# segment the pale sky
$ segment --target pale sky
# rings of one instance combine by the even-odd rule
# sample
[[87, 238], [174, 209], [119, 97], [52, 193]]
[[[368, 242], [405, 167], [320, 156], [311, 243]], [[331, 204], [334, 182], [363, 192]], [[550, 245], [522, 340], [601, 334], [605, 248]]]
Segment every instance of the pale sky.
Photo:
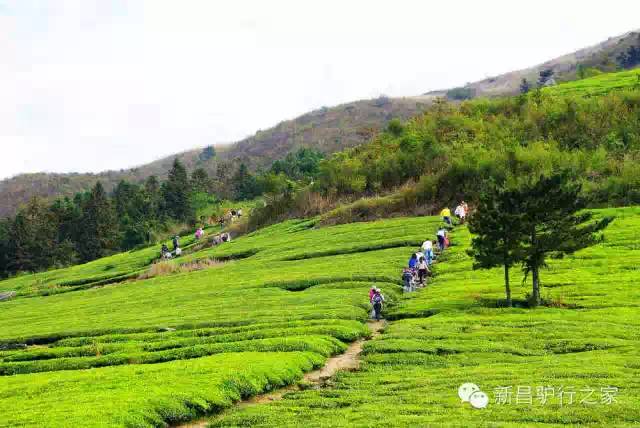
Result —
[[0, 0], [0, 179], [24, 172], [48, 171], [63, 172], [128, 168], [194, 147], [235, 141], [316, 108], [385, 94], [391, 96], [411, 96], [534, 65], [640, 27], [640, 2], [625, 0], [592, 1], [416, 0], [231, 1], [191, 0]]

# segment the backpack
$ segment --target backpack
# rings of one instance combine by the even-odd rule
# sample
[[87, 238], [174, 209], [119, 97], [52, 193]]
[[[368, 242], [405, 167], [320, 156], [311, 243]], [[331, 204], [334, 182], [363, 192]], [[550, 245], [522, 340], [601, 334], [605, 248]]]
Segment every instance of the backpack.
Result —
[[382, 296], [379, 294], [375, 294], [372, 300], [374, 304], [381, 304], [382, 302]]

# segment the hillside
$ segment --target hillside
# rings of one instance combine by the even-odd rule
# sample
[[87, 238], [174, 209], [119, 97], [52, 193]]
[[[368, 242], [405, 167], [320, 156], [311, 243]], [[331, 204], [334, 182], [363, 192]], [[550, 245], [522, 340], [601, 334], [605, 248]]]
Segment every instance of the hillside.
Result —
[[[174, 263], [213, 258], [229, 261], [205, 269], [48, 296], [26, 295], [0, 304], [0, 426], [128, 426], [147, 427], [174, 424], [232, 408], [209, 421], [216, 426], [362, 426], [374, 419], [383, 426], [443, 426], [455, 421], [461, 426], [559, 426], [564, 425], [637, 426], [640, 325], [635, 315], [640, 304], [638, 289], [640, 254], [640, 209], [633, 207], [598, 211], [598, 215], [616, 216], [604, 243], [562, 260], [552, 260], [544, 274], [544, 293], [551, 306], [532, 309], [521, 306], [528, 288], [519, 285], [520, 272], [513, 270], [514, 297], [520, 306], [513, 308], [496, 307], [503, 296], [502, 270], [473, 271], [466, 251], [471, 237], [464, 226], [453, 230], [452, 247], [439, 257], [432, 283], [415, 293], [400, 294], [399, 271], [422, 240], [433, 235], [441, 220], [434, 217], [405, 218], [313, 229], [308, 221], [288, 221], [222, 245], [197, 251]], [[320, 386], [305, 384], [276, 399], [248, 402], [234, 408], [235, 402], [300, 381], [303, 374], [323, 365], [329, 356], [342, 353], [355, 340], [365, 340], [359, 370], [340, 373]], [[366, 323], [369, 309], [367, 293], [372, 283], [382, 288], [387, 298], [386, 324], [381, 335], [372, 338]], [[476, 382], [491, 399], [488, 408], [479, 411], [460, 401], [456, 392], [463, 382]], [[72, 268], [18, 279], [37, 287], [49, 277], [60, 281], [77, 277]], [[93, 271], [126, 262], [131, 253], [94, 262]], [[511, 387], [510, 402], [498, 402], [502, 389]], [[555, 392], [541, 402], [539, 385]], [[0, 290], [15, 286], [15, 282], [3, 281]], [[82, 276], [92, 275], [88, 265]]]
[[[515, 95], [519, 93], [522, 79], [526, 79], [533, 85], [538, 79], [540, 71], [550, 69], [554, 71], [554, 78], [558, 83], [577, 79], [577, 69], [579, 64], [586, 69], [595, 69], [606, 73], [618, 70], [618, 58], [621, 53], [626, 52], [629, 47], [634, 46], [640, 47], [640, 30], [635, 30], [616, 37], [612, 37], [603, 42], [551, 60], [526, 69], [514, 71], [467, 84], [463, 87], [469, 90], [473, 97], [498, 97], [508, 95]], [[447, 90], [431, 91], [424, 95], [435, 96], [447, 96]]]
[[323, 108], [306, 114], [292, 120], [284, 121], [270, 129], [258, 131], [255, 135], [228, 146], [216, 146], [217, 158], [201, 161], [202, 148], [181, 153], [133, 168], [94, 174], [56, 174], [50, 173], [24, 174], [0, 181], [0, 217], [12, 216], [18, 207], [34, 196], [53, 198], [60, 196], [72, 196], [93, 186], [96, 181], [101, 181], [108, 192], [122, 179], [137, 183], [152, 175], [164, 178], [174, 159], [179, 158], [189, 171], [202, 166], [212, 175], [220, 161], [231, 162], [239, 158], [252, 167], [268, 167], [273, 161], [283, 158], [286, 154], [299, 147], [313, 147], [326, 153], [330, 153], [354, 146], [366, 141], [393, 118], [405, 120], [425, 109], [425, 102], [409, 98], [381, 98], [358, 101], [329, 108]]
[[[237, 162], [241, 159], [254, 168], [267, 166], [300, 146], [314, 147], [326, 153], [332, 153], [367, 141], [393, 118], [404, 120], [416, 115], [437, 98], [447, 96], [447, 89], [412, 97], [391, 99], [383, 97], [373, 100], [363, 100], [328, 108], [319, 109], [292, 120], [284, 121], [272, 128], [259, 131], [254, 135], [229, 146], [217, 146], [218, 159], [205, 161], [200, 160], [201, 148], [174, 155], [139, 167], [93, 174], [58, 174], [50, 173], [24, 174], [0, 181], [0, 218], [14, 214], [18, 206], [34, 196], [53, 198], [60, 196], [72, 196], [77, 192], [89, 189], [100, 179], [109, 192], [122, 179], [134, 182], [140, 182], [150, 175], [165, 176], [175, 156], [180, 158], [190, 170], [201, 166], [213, 174], [219, 161]], [[537, 80], [539, 72], [544, 69], [553, 69], [557, 82], [575, 80], [578, 63], [586, 68], [609, 72], [617, 70], [617, 57], [630, 47], [640, 44], [639, 32], [630, 32], [601, 43], [524, 70], [514, 71], [467, 85], [463, 88], [475, 97], [493, 97], [517, 94], [523, 77], [533, 83]]]
[[613, 206], [640, 204], [640, 172], [637, 167], [640, 156], [640, 103], [640, 70], [634, 69], [560, 84], [531, 92], [525, 97], [469, 100], [463, 103], [442, 103], [406, 123], [394, 123], [387, 132], [353, 150], [338, 154], [323, 162], [320, 173], [314, 184], [314, 189], [325, 197], [357, 199], [352, 205], [340, 206], [325, 216], [328, 223], [402, 215], [438, 212], [443, 204], [454, 204], [461, 200], [476, 201], [488, 178], [501, 182], [567, 170], [583, 187], [584, 194], [593, 206]]

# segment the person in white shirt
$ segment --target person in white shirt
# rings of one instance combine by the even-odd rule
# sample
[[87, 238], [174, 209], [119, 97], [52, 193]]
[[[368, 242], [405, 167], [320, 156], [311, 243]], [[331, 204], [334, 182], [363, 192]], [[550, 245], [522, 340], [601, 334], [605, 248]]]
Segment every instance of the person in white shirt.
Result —
[[454, 212], [454, 213], [458, 218], [460, 222], [460, 224], [463, 224], [465, 221], [466, 215], [466, 211], [463, 205], [461, 204], [457, 206]]
[[422, 249], [423, 251], [428, 265], [431, 265], [433, 260], [433, 244], [431, 240], [426, 240], [422, 245]]

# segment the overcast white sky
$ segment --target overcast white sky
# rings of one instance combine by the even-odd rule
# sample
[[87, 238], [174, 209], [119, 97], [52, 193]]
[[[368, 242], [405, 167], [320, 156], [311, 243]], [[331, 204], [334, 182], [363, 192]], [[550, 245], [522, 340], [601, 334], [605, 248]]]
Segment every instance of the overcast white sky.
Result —
[[525, 1], [483, 0], [414, 1], [336, 0], [309, 1], [120, 0], [0, 0], [0, 178], [31, 171], [97, 171], [135, 166], [182, 150], [214, 143], [232, 142], [318, 107], [386, 94], [392, 96], [414, 95], [530, 66], [639, 27], [640, 2], [627, 0]]

